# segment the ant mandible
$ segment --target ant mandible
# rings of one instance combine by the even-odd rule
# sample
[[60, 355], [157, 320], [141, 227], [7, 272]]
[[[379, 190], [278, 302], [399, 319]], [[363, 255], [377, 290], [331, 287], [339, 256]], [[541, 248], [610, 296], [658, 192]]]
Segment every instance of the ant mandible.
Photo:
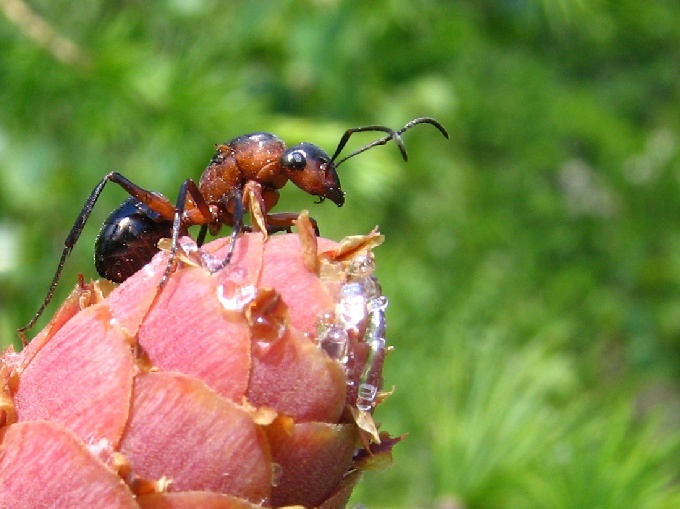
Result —
[[[114, 182], [131, 195], [123, 204], [113, 211], [104, 223], [95, 243], [95, 265], [100, 275], [115, 282], [121, 282], [147, 264], [158, 250], [157, 243], [161, 238], [171, 237], [170, 257], [159, 287], [164, 285], [174, 267], [179, 238], [188, 233], [189, 226], [202, 226], [196, 242], [201, 246], [208, 231], [215, 236], [224, 225], [232, 227], [229, 251], [223, 261], [211, 269], [213, 273], [228, 265], [233, 253], [236, 238], [242, 230], [251, 228], [243, 224], [244, 202], [255, 199], [264, 215], [265, 232], [289, 231], [297, 216], [293, 213], [269, 213], [279, 200], [279, 191], [289, 180], [309, 194], [319, 197], [319, 202], [329, 199], [340, 207], [345, 199], [336, 170], [341, 163], [373, 147], [395, 141], [405, 162], [408, 154], [401, 138], [402, 133], [419, 124], [432, 124], [448, 139], [447, 130], [432, 117], [420, 117], [409, 122], [399, 130], [377, 125], [350, 128], [344, 133], [332, 157], [314, 144], [303, 143], [287, 148], [281, 139], [271, 133], [257, 132], [236, 137], [224, 144], [220, 144], [197, 184], [191, 179], [185, 180], [180, 187], [175, 205], [161, 194], [143, 189], [117, 172], [108, 173], [92, 190], [64, 243], [64, 248], [56, 271], [43, 303], [27, 325], [17, 331], [25, 341], [25, 333], [33, 327], [51, 301], [66, 262], [107, 182]], [[336, 161], [353, 133], [368, 131], [384, 132], [388, 135], [372, 142]]]

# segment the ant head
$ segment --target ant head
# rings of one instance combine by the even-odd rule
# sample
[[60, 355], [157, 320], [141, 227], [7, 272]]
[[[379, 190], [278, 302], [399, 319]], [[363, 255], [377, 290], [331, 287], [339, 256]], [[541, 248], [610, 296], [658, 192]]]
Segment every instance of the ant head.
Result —
[[[374, 147], [394, 141], [399, 149], [404, 160], [407, 160], [407, 153], [401, 135], [418, 124], [432, 124], [444, 137], [449, 138], [448, 132], [438, 121], [429, 117], [421, 117], [412, 120], [403, 127], [397, 131], [385, 126], [373, 125], [348, 129], [342, 137], [332, 157], [327, 154], [317, 146], [309, 143], [303, 143], [287, 149], [280, 158], [280, 164], [286, 175], [293, 183], [308, 193], [320, 197], [320, 202], [327, 198], [340, 206], [344, 205], [344, 193], [341, 188], [336, 168], [349, 159]], [[371, 131], [387, 133], [387, 135], [360, 148], [339, 160], [337, 158], [346, 145], [351, 135], [355, 133]]]
[[280, 158], [281, 165], [289, 179], [297, 186], [309, 194], [320, 197], [320, 202], [327, 198], [339, 206], [343, 206], [345, 199], [336, 170], [336, 165], [330, 157], [321, 149], [317, 146], [309, 143], [301, 143], [286, 150]]

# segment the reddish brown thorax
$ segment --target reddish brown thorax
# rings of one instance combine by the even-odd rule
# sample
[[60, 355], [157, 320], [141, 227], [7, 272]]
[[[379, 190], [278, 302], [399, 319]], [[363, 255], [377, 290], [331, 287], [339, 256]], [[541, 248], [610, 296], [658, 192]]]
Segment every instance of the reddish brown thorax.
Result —
[[288, 179], [281, 169], [280, 159], [286, 148], [282, 140], [269, 133], [260, 132], [240, 136], [233, 139], [229, 143], [217, 145], [217, 150], [201, 177], [199, 184], [199, 190], [208, 203], [214, 203], [221, 202], [235, 190], [243, 187], [248, 180], [256, 180], [266, 189], [277, 190], [284, 186]]

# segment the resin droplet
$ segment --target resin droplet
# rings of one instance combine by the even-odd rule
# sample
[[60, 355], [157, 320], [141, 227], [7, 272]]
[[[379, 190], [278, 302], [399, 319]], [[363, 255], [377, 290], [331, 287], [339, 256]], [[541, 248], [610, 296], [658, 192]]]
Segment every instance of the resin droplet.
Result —
[[250, 329], [252, 339], [262, 346], [266, 346], [277, 340], [282, 338], [285, 333], [288, 320], [288, 308], [281, 298], [280, 294], [273, 289], [265, 288], [257, 291], [257, 295], [244, 307], [244, 313]]
[[379, 283], [375, 277], [371, 276], [372, 277], [368, 277], [353, 279], [351, 280], [353, 284], [361, 285], [363, 297], [368, 300], [369, 299], [373, 299], [379, 297], [381, 294], [381, 289]]
[[258, 290], [253, 286], [241, 286], [231, 283], [232, 284], [219, 285], [217, 288], [217, 296], [220, 303], [221, 303], [225, 310], [235, 312], [240, 312], [244, 310], [245, 306], [255, 298]]
[[347, 364], [348, 356], [348, 348], [349, 338], [347, 332], [339, 326], [331, 326], [318, 335], [318, 345], [334, 360], [343, 365]]
[[385, 311], [387, 307], [387, 300], [385, 296], [381, 296], [370, 300], [367, 305], [367, 308], [369, 315], [368, 325], [366, 330], [365, 339], [368, 342], [375, 338], [385, 338], [386, 324]]
[[[177, 250], [175, 254], [178, 260], [191, 266], [208, 268], [214, 261], [210, 255], [199, 247], [194, 240], [188, 237], [181, 237], [178, 241], [177, 246]], [[169, 253], [171, 252], [171, 239], [167, 238], [164, 238], [159, 241], [158, 245], [159, 249]]]
[[358, 329], [361, 323], [365, 318], [367, 313], [366, 306], [366, 299], [364, 298], [362, 285], [352, 282], [344, 285], [341, 290], [340, 301], [336, 307], [336, 316], [339, 322], [347, 329]]
[[335, 321], [335, 315], [332, 311], [327, 311], [319, 315], [317, 323], [317, 337], [321, 336], [328, 328], [334, 325]]
[[370, 277], [373, 273], [375, 269], [375, 263], [372, 255], [366, 253], [358, 255], [353, 258], [348, 270], [348, 275], [352, 278], [363, 278]]
[[383, 312], [387, 309], [388, 303], [387, 297], [381, 295], [369, 300], [367, 306], [369, 313], [375, 311], [383, 311]]
[[[376, 337], [366, 342], [370, 345], [369, 353], [363, 370], [361, 375], [359, 389], [357, 396], [357, 408], [361, 410], [368, 410], [373, 406], [378, 387], [382, 384], [382, 370], [384, 362], [385, 350], [385, 339], [381, 337]], [[371, 395], [370, 391], [365, 390], [370, 387], [375, 387], [375, 392]], [[362, 394], [362, 387], [365, 389]]]
[[378, 389], [376, 386], [366, 383], [362, 383], [359, 387], [358, 392], [356, 406], [359, 410], [365, 411], [369, 411], [373, 406], [377, 393]]
[[343, 367], [347, 376], [347, 402], [363, 412], [371, 412], [375, 406], [378, 392], [382, 386], [382, 372], [386, 350], [385, 342], [387, 297], [383, 296], [381, 286], [374, 275], [375, 265], [372, 254], [364, 252], [354, 256], [344, 270], [346, 281], [339, 289], [337, 303], [333, 313], [325, 313], [318, 318], [316, 339], [318, 346]]

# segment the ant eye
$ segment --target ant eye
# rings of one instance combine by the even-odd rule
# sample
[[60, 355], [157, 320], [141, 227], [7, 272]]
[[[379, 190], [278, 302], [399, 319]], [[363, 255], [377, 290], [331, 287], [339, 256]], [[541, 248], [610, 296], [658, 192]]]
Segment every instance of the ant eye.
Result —
[[305, 168], [307, 164], [306, 154], [301, 150], [295, 150], [287, 153], [283, 156], [283, 164], [290, 169], [301, 170]]

